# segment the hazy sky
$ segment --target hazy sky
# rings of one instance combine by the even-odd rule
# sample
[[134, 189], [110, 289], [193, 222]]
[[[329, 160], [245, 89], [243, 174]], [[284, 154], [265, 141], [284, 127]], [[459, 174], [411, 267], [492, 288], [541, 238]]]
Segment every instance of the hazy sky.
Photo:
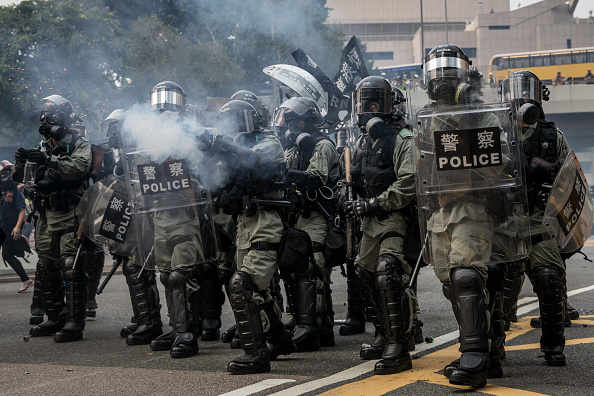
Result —
[[[580, 0], [577, 8], [574, 14], [575, 17], [585, 18], [589, 16], [589, 10], [594, 10], [594, 0]], [[512, 10], [517, 9], [520, 3], [522, 7], [539, 2], [540, 0], [510, 0], [510, 6]], [[0, 6], [14, 4], [20, 2], [20, 0], [0, 0]]]

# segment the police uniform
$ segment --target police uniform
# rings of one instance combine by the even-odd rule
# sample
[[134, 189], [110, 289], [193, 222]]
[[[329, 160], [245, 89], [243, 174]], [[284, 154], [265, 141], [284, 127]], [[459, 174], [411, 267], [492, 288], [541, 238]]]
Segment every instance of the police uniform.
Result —
[[[73, 341], [82, 338], [86, 308], [87, 290], [87, 280], [85, 270], [85, 259], [86, 253], [77, 239], [78, 224], [75, 215], [75, 209], [80, 198], [88, 186], [88, 174], [92, 161], [91, 146], [85, 138], [68, 133], [58, 144], [48, 136], [35, 148], [43, 151], [47, 157], [46, 164], [39, 164], [40, 167], [46, 167], [41, 179], [41, 171], [38, 167], [34, 203], [35, 210], [39, 213], [36, 223], [36, 248], [39, 258], [37, 267], [48, 320], [31, 329], [31, 336], [47, 336], [57, 331], [54, 340], [60, 342]], [[22, 181], [24, 173], [23, 164], [16, 163], [13, 169], [13, 180]], [[63, 301], [62, 279], [66, 284], [67, 305]], [[68, 322], [64, 326], [64, 319], [61, 314], [65, 308]], [[78, 260], [74, 262], [78, 251]]]
[[317, 189], [303, 191], [306, 206], [293, 227], [306, 232], [312, 240], [314, 257], [313, 266], [303, 274], [287, 274], [286, 282], [291, 283], [290, 289], [295, 291], [293, 298], [297, 300], [295, 307], [298, 311], [296, 320], [297, 324], [293, 339], [299, 351], [316, 350], [321, 346], [334, 346], [333, 328], [333, 312], [330, 285], [330, 272], [326, 267], [325, 252], [325, 241], [328, 230], [328, 221], [312, 201], [318, 201], [328, 213], [333, 212], [329, 204], [339, 177], [339, 157], [335, 146], [329, 139], [318, 136], [310, 158], [301, 158], [299, 146], [294, 146], [286, 150], [285, 154], [288, 168], [302, 171], [319, 178], [321, 187]]
[[376, 336], [371, 344], [363, 344], [359, 355], [364, 359], [383, 359], [375, 365], [375, 374], [386, 374], [395, 373], [412, 367], [409, 352], [411, 348], [413, 316], [416, 309], [416, 299], [412, 290], [406, 287], [412, 269], [404, 257], [404, 238], [407, 227], [404, 213], [416, 196], [415, 174], [416, 168], [413, 135], [407, 128], [403, 118], [399, 116], [392, 116], [387, 124], [379, 123], [392, 132], [375, 139], [368, 133], [363, 133], [359, 138], [354, 151], [351, 171], [357, 194], [375, 203], [379, 209], [377, 213], [361, 218], [361, 236], [355, 261], [357, 277], [373, 313], [372, 320], [376, 329]]

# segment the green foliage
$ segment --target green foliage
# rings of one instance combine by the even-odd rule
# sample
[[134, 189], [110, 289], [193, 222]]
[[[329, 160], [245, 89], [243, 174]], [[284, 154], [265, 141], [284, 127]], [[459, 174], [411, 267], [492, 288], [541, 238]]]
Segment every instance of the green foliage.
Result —
[[290, 53], [299, 47], [311, 55], [331, 79], [337, 71], [341, 52], [344, 45], [342, 33], [334, 27], [323, 24], [329, 14], [324, 0], [128, 0], [28, 0], [14, 6], [0, 7], [0, 133], [10, 138], [11, 144], [27, 146], [38, 140], [38, 109], [41, 98], [58, 93], [70, 100], [87, 124], [91, 139], [99, 139], [99, 123], [115, 109], [146, 101], [151, 88], [160, 81], [173, 80], [185, 88], [190, 103], [197, 103], [206, 96], [229, 96], [239, 89], [247, 89], [260, 93], [269, 91], [268, 78], [262, 71], [264, 67], [278, 63], [295, 64]]

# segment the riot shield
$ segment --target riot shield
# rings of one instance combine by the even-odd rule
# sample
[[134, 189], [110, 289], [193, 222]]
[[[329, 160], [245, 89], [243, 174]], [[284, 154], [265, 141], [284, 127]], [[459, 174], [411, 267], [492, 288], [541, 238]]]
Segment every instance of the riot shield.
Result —
[[319, 106], [321, 114], [324, 116], [328, 113], [328, 95], [316, 78], [306, 71], [296, 66], [284, 64], [278, 64], [263, 68], [263, 72], [278, 81], [281, 85], [281, 89], [290, 97], [305, 97], [313, 99]]
[[521, 164], [521, 155], [517, 129], [510, 116], [510, 105], [499, 103], [496, 93], [487, 98], [489, 92], [485, 89], [484, 101], [474, 100], [467, 104], [448, 106], [428, 105], [414, 115], [418, 167], [417, 192], [422, 235], [428, 236], [424, 259], [436, 267], [447, 267], [456, 261], [465, 266], [479, 261], [484, 264], [514, 261], [527, 256], [530, 248], [528, 206], [526, 186]]
[[[82, 232], [93, 242], [103, 247], [113, 254], [128, 256], [148, 257], [152, 249], [152, 228], [146, 215], [134, 214], [132, 208], [125, 182], [113, 175], [109, 175], [89, 188], [82, 197], [77, 209], [77, 215]], [[137, 235], [143, 235], [145, 240], [139, 239]]]
[[556, 177], [544, 212], [543, 222], [546, 230], [545, 239], [552, 239], [556, 241], [562, 253], [571, 253], [581, 248], [590, 235], [593, 223], [593, 206], [591, 192], [575, 152], [571, 150]]
[[[216, 259], [220, 246], [214, 220], [212, 201], [209, 191], [203, 186], [199, 175], [208, 173], [203, 169], [207, 159], [202, 152], [185, 147], [176, 154], [170, 155], [163, 152], [163, 148], [153, 141], [147, 143], [138, 132], [139, 127], [125, 119], [120, 146], [123, 152], [122, 161], [123, 174], [132, 206], [133, 214], [150, 221], [154, 234], [146, 235], [142, 229], [134, 228], [136, 240], [154, 243], [154, 249], [147, 253], [146, 249], [140, 251], [140, 259], [146, 262], [150, 253], [156, 259], [163, 258], [161, 264], [168, 260], [163, 257], [171, 254], [176, 245], [182, 242], [192, 240], [196, 242], [198, 258], [208, 261]], [[183, 123], [172, 121], [163, 130], [167, 131], [163, 137], [174, 140], [179, 136], [186, 133]], [[182, 152], [187, 154], [185, 158], [178, 157]]]

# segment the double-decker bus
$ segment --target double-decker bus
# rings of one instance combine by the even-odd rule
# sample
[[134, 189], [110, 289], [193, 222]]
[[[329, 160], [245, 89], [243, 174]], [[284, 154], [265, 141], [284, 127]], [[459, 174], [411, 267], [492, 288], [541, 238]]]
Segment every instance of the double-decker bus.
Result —
[[583, 48], [567, 49], [501, 54], [494, 55], [491, 60], [489, 69], [497, 82], [506, 79], [508, 74], [520, 70], [528, 70], [534, 73], [539, 79], [545, 83], [553, 83], [559, 71], [565, 84], [577, 84], [584, 83], [584, 78], [588, 68], [594, 68], [594, 47], [585, 47]]

